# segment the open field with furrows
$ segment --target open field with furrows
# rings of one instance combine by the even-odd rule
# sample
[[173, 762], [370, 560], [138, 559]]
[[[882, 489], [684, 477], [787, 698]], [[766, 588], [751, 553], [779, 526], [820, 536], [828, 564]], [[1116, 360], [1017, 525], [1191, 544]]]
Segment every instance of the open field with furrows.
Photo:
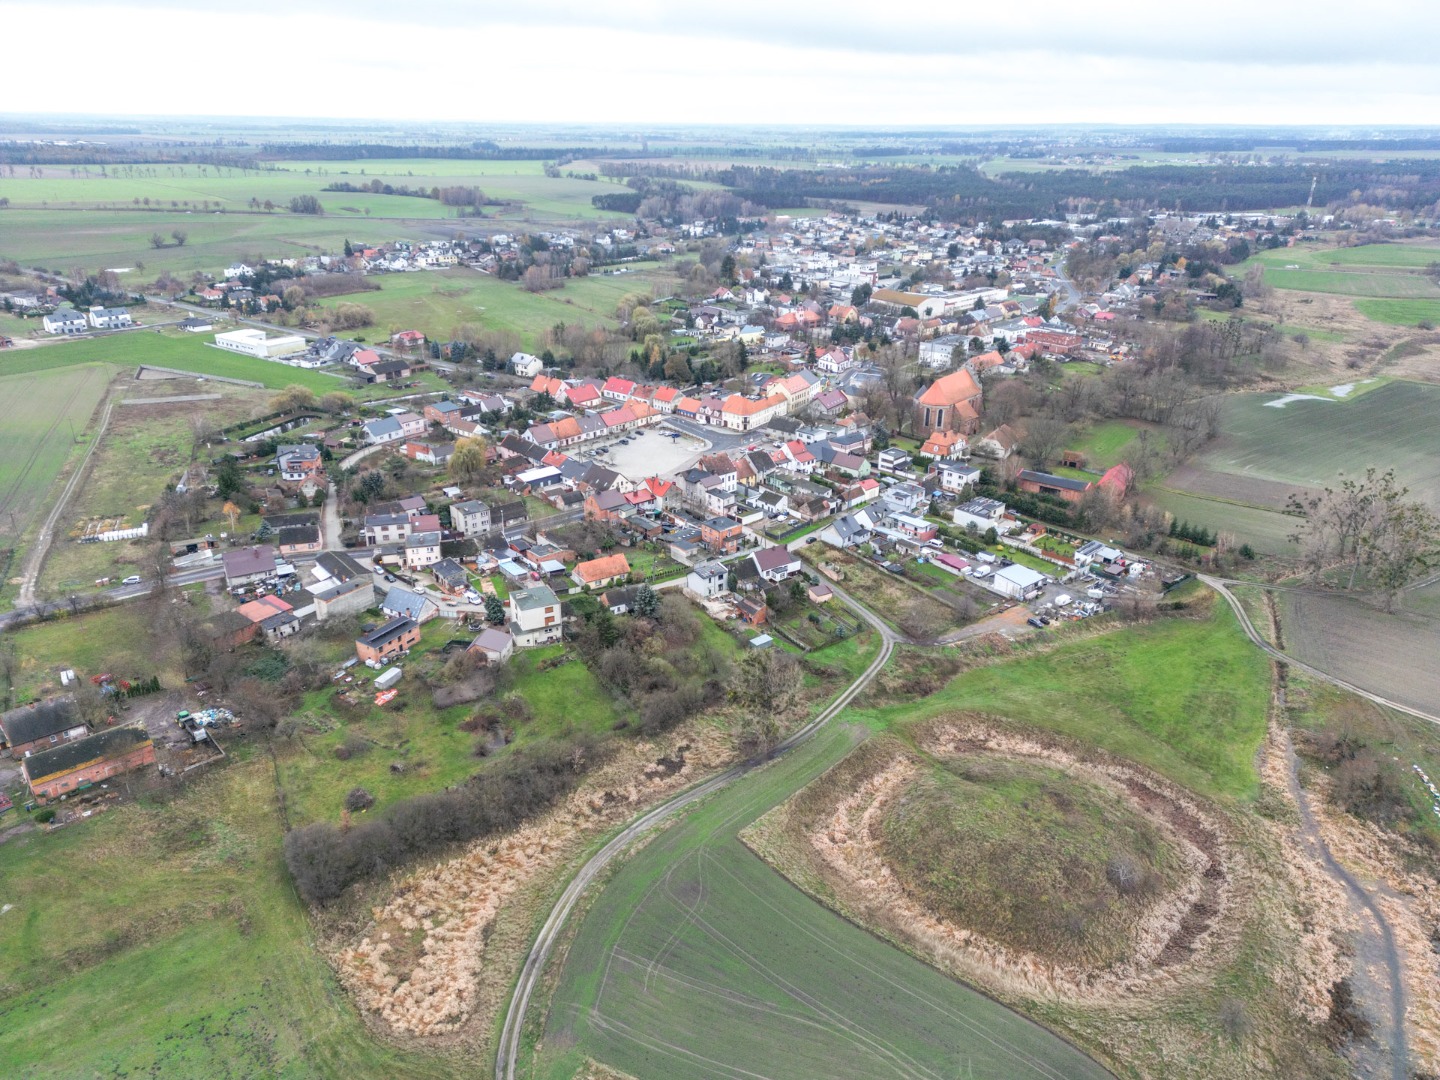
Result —
[[1434, 713], [1440, 700], [1440, 673], [1434, 659], [1440, 652], [1440, 620], [1429, 610], [1428, 596], [1420, 600], [1411, 611], [1402, 598], [1399, 613], [1387, 614], [1380, 606], [1358, 597], [1319, 591], [1295, 591], [1278, 594], [1286, 651], [1301, 660], [1385, 698]]
[[615, 310], [621, 298], [630, 293], [668, 295], [676, 283], [673, 275], [651, 262], [624, 274], [569, 279], [561, 289], [531, 294], [518, 284], [463, 268], [380, 276], [381, 291], [366, 293], [358, 300], [374, 312], [377, 328], [420, 329], [432, 338], [447, 340], [460, 325], [469, 324], [488, 330], [508, 331], [519, 335], [525, 349], [537, 349], [540, 334], [558, 324], [615, 327]]
[[85, 364], [54, 370], [38, 370], [20, 374], [0, 375], [0, 545], [9, 545], [22, 535], [54, 492], [52, 487], [67, 463], [84, 451], [78, 440], [84, 439], [114, 370], [101, 365]]
[[[0, 194], [9, 198], [13, 207], [31, 209], [123, 209], [143, 212], [146, 208], [242, 211], [252, 209], [251, 199], [276, 205], [275, 215], [286, 215], [291, 197], [315, 194], [329, 216], [416, 219], [458, 217], [458, 209], [429, 198], [323, 189], [337, 181], [360, 186], [376, 181], [428, 191], [434, 187], [476, 186], [489, 198], [526, 204], [522, 211], [551, 218], [624, 217], [592, 208], [593, 195], [630, 192], [624, 184], [545, 176], [541, 161], [387, 160], [360, 161], [278, 162], [270, 169], [245, 169], [217, 166], [159, 164], [112, 167], [102, 176], [98, 167], [42, 167], [42, 177], [17, 176], [0, 178]], [[493, 206], [486, 213], [517, 213]]]
[[[1017, 648], [950, 662], [963, 670], [942, 689], [913, 701], [914, 656], [905, 656], [853, 715], [882, 734], [744, 834], [753, 848], [802, 889], [928, 962], [968, 979], [1080, 1042], [1123, 1076], [1345, 1076], [1344, 1062], [1325, 1051], [1320, 1034], [1328, 986], [1345, 970], [1338, 925], [1297, 933], [1296, 914], [1314, 910], [1319, 884], [1282, 866], [1278, 835], [1265, 820], [1256, 752], [1265, 739], [1269, 668], [1240, 632], [1228, 609], [1201, 598], [1188, 616], [1122, 629], [1087, 627], [1059, 640], [1029, 639]], [[966, 849], [982, 848], [1005, 830], [1005, 798], [1041, 778], [1031, 768], [1036, 761], [1061, 768], [1069, 779], [1094, 779], [1170, 831], [1171, 843], [1200, 847], [1205, 881], [1227, 883], [1214, 902], [1190, 909], [1211, 926], [1177, 952], [1145, 935], [1176, 922], [1147, 923], [1135, 961], [1089, 973], [1075, 969], [1076, 948], [1063, 949], [1058, 962], [1025, 960], [1012, 944], [1023, 937], [1042, 952], [1062, 936], [1097, 932], [1110, 910], [1097, 899], [1085, 918], [1034, 918], [1033, 905], [1060, 904], [1085, 875], [1070, 876], [1060, 889], [1042, 887], [1043, 870], [1027, 875], [1035, 895], [1001, 885], [1015, 849], [1033, 842], [1050, 850], [1029, 855], [1037, 867], [1080, 859], [1107, 814], [1078, 794], [1022, 796], [1026, 820], [1060, 815], [1051, 826], [951, 863], [954, 845], [934, 840], [952, 826]], [[947, 921], [974, 928], [963, 906], [991, 886], [998, 890], [981, 914], [986, 936], [976, 943]], [[1140, 771], [1127, 779], [1123, 762], [1091, 750], [1097, 746], [1149, 768], [1201, 796], [1200, 800]], [[1222, 1016], [1222, 1001], [1248, 1018], [1244, 1035], [1229, 1037]], [[951, 775], [978, 787], [961, 800], [946, 799]]]
[[1395, 380], [1351, 400], [1335, 401], [1298, 400], [1277, 409], [1266, 404], [1277, 399], [1273, 394], [1237, 394], [1226, 400], [1222, 435], [1199, 456], [1196, 463], [1213, 471], [1300, 485], [1321, 486], [1332, 483], [1341, 471], [1358, 472], [1369, 466], [1394, 469], [1398, 479], [1420, 497], [1440, 503], [1440, 429], [1433, 421], [1440, 404], [1440, 387]]
[[1440, 403], [1440, 387], [1397, 379], [1344, 383], [1354, 389], [1338, 397], [1334, 387], [1312, 387], [1304, 391], [1324, 400], [1292, 400], [1277, 408], [1267, 404], [1280, 398], [1275, 394], [1239, 394], [1226, 398], [1222, 434], [1185, 466], [1147, 488], [1148, 499], [1180, 519], [1231, 535], [1268, 554], [1294, 554], [1286, 538], [1295, 531], [1297, 520], [1282, 513], [1290, 491], [1301, 493], [1335, 484], [1341, 472], [1354, 475], [1370, 467], [1395, 469], [1398, 480], [1420, 498], [1440, 504], [1440, 430], [1431, 419]]

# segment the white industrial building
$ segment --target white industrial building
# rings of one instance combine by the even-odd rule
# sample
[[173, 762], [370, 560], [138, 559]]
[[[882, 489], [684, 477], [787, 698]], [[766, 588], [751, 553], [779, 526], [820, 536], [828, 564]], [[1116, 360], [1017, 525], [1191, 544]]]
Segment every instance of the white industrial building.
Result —
[[269, 338], [263, 330], [248, 328], [216, 334], [214, 340], [215, 345], [226, 350], [262, 359], [272, 359], [303, 351], [306, 347], [305, 339], [297, 335], [282, 335]]

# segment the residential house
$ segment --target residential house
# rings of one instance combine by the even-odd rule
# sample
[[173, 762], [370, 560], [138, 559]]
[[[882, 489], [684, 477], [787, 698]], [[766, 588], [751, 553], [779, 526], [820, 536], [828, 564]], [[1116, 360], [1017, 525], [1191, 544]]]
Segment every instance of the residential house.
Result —
[[393, 585], [387, 592], [380, 605], [380, 609], [389, 619], [405, 618], [421, 625], [439, 614], [439, 606], [427, 596], [399, 585]]
[[876, 466], [879, 471], [900, 475], [909, 475], [913, 473], [911, 453], [899, 447], [890, 447], [879, 452], [876, 459]]
[[411, 569], [418, 569], [433, 565], [441, 561], [441, 533], [437, 531], [417, 531], [412, 533], [404, 540], [404, 564]]
[[90, 325], [97, 329], [115, 329], [126, 328], [134, 325], [133, 320], [128, 310], [121, 308], [112, 309], [98, 306], [94, 306], [89, 309], [88, 316]]
[[423, 346], [426, 339], [424, 333], [416, 330], [405, 330], [392, 335], [390, 339], [391, 345], [396, 348], [411, 350], [417, 349]]
[[960, 348], [959, 359], [965, 356], [966, 337], [958, 334], [950, 334], [920, 342], [918, 349], [919, 364], [934, 369], [942, 369], [950, 367], [957, 357], [955, 350]]
[[310, 515], [314, 520], [307, 522], [302, 521], [283, 525], [275, 530], [275, 543], [279, 556], [284, 557], [315, 554], [322, 550], [323, 541], [317, 515]]
[[738, 551], [743, 530], [741, 522], [729, 516], [716, 516], [702, 522], [700, 543], [714, 554], [731, 554]]
[[401, 453], [412, 460], [442, 467], [447, 465], [454, 452], [455, 448], [453, 443], [443, 443], [437, 444], [407, 440], [400, 448]]
[[73, 309], [61, 309], [42, 316], [42, 325], [47, 333], [69, 335], [84, 333], [90, 328], [85, 315]]
[[630, 566], [623, 552], [577, 563], [571, 577], [579, 587], [586, 588], [601, 588], [614, 582], [626, 579], [630, 572]]
[[222, 558], [227, 588], [233, 588], [267, 580], [275, 576], [277, 567], [276, 552], [273, 546], [255, 546], [227, 551], [222, 554]]
[[688, 573], [686, 579], [686, 590], [702, 599], [710, 599], [728, 593], [728, 572], [724, 564], [712, 560], [696, 564]]
[[317, 482], [323, 472], [323, 461], [320, 449], [312, 443], [292, 445], [277, 446], [276, 457], [277, 472], [282, 481], [289, 483]]
[[155, 763], [154, 744], [142, 723], [111, 728], [31, 754], [22, 761], [21, 772], [35, 799], [44, 802], [81, 790], [125, 772], [136, 770]]
[[394, 617], [358, 638], [355, 643], [357, 656], [362, 662], [383, 663], [407, 651], [421, 640], [421, 628], [414, 620], [406, 617]]
[[963, 458], [968, 455], [968, 442], [963, 435], [955, 431], [935, 431], [926, 439], [920, 451], [922, 455], [939, 460]]
[[833, 418], [838, 416], [849, 406], [849, 398], [842, 389], [835, 388], [822, 392], [815, 396], [810, 405], [812, 415], [817, 414], [826, 418]]
[[555, 643], [562, 639], [563, 617], [560, 602], [553, 591], [543, 584], [535, 584], [528, 587], [511, 589], [507, 601], [510, 633], [517, 646], [526, 647]]
[[481, 500], [469, 500], [452, 504], [450, 508], [451, 528], [467, 537], [475, 537], [489, 532], [491, 528], [491, 514], [489, 506]]
[[370, 445], [394, 442], [402, 440], [406, 437], [403, 429], [398, 419], [392, 415], [366, 421], [361, 425], [365, 442]]
[[951, 460], [939, 462], [937, 472], [940, 482], [941, 490], [955, 494], [962, 493], [970, 486], [978, 482], [981, 476], [981, 469], [962, 462]]
[[1008, 425], [1002, 425], [975, 441], [973, 448], [975, 453], [987, 457], [1002, 460], [1012, 456], [1021, 441], [1021, 434]]
[[626, 614], [633, 610], [642, 585], [628, 585], [608, 588], [600, 596], [600, 603], [613, 614], [618, 615]]
[[952, 512], [952, 519], [957, 526], [967, 529], [973, 526], [977, 531], [983, 533], [992, 528], [1002, 535], [1014, 530], [1018, 524], [1014, 519], [1008, 516], [1006, 505], [1001, 501], [986, 497], [976, 497], [962, 504]]
[[894, 513], [887, 520], [888, 526], [898, 531], [916, 542], [923, 543], [938, 537], [938, 527], [922, 517], [904, 513]]
[[800, 572], [802, 564], [798, 555], [784, 546], [772, 546], [759, 549], [751, 555], [759, 576], [766, 581], [776, 583], [783, 581]]
[[413, 523], [409, 515], [404, 513], [383, 513], [366, 515], [363, 520], [362, 534], [367, 546], [378, 546], [402, 542], [408, 538], [412, 530]]
[[19, 759], [36, 752], [84, 737], [88, 732], [88, 727], [77, 715], [74, 697], [64, 696], [49, 699], [13, 709], [0, 715], [0, 733], [11, 757]]
[[298, 633], [301, 628], [300, 619], [294, 614], [292, 605], [279, 597], [271, 595], [247, 602], [236, 609], [238, 613], [257, 626], [259, 632], [272, 641]]

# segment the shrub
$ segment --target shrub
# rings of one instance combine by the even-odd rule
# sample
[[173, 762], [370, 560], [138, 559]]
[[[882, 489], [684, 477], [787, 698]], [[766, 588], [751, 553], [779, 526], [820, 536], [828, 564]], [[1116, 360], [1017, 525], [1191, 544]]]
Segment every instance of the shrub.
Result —
[[54, 820], [56, 816], [56, 811], [52, 808], [44, 808], [35, 813], [34, 817], [34, 821], [39, 824], [47, 824]]
[[373, 806], [376, 800], [363, 788], [357, 786], [349, 791], [345, 797], [344, 804], [345, 809], [351, 813], [362, 812]]
[[331, 823], [315, 823], [289, 832], [284, 841], [284, 859], [298, 891], [309, 903], [323, 905], [339, 897], [352, 884], [384, 874], [414, 858], [437, 852], [454, 843], [468, 841], [511, 829], [549, 807], [574, 789], [594, 756], [592, 743], [583, 740], [561, 745], [545, 744], [517, 751], [495, 767], [477, 775], [459, 787], [442, 792], [418, 796], [397, 803], [381, 816], [367, 820], [343, 832]]

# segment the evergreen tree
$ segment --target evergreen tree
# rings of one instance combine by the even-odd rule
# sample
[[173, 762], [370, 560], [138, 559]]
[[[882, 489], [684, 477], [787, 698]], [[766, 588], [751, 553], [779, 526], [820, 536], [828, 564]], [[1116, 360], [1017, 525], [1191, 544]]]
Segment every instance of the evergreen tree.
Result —
[[487, 621], [496, 626], [503, 624], [506, 620], [505, 606], [498, 596], [492, 593], [486, 595], [484, 599], [485, 613]]

